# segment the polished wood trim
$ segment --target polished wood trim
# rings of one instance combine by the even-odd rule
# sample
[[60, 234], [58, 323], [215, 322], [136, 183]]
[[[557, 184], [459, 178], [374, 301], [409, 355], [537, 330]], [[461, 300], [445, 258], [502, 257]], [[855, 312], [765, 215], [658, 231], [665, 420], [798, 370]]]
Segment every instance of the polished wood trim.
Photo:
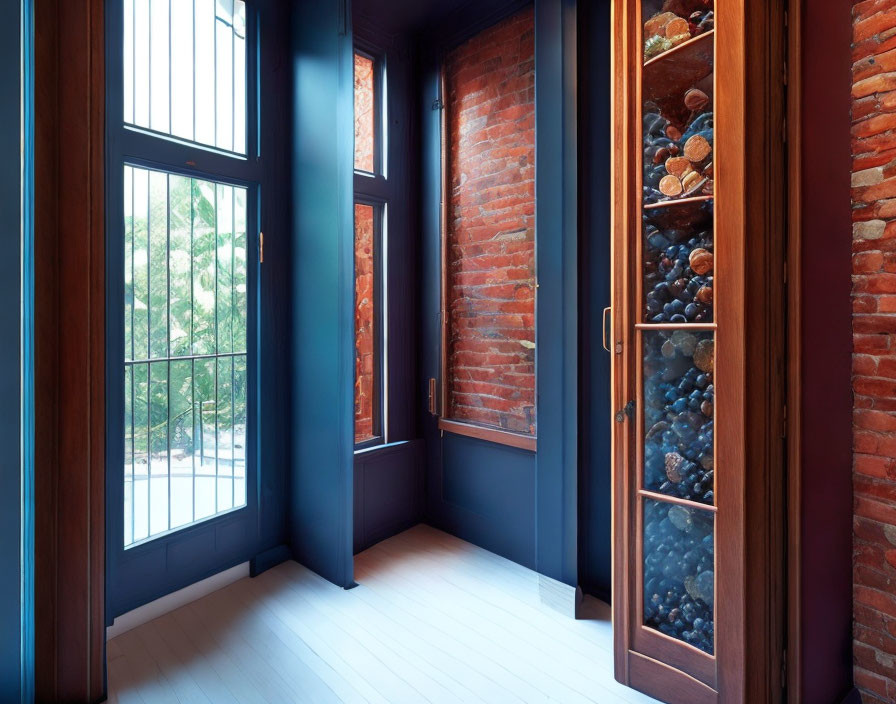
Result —
[[105, 391], [104, 270], [104, 124], [105, 104], [103, 0], [36, 0], [36, 159], [36, 261], [38, 282], [36, 301], [36, 358], [37, 362], [36, 434], [40, 439], [36, 459], [36, 515], [40, 516], [36, 537], [36, 697], [38, 701], [98, 701], [104, 694], [105, 603], [104, 406]]
[[718, 509], [715, 505], [704, 504], [690, 500], [660, 493], [641, 488], [637, 493], [642, 497], [652, 499], [657, 501], [679, 505], [693, 509], [716, 513]]
[[663, 701], [693, 704], [716, 704], [719, 695], [712, 688], [692, 677], [662, 662], [633, 651], [629, 652], [632, 686], [636, 689]]
[[442, 431], [488, 441], [534, 452], [537, 446], [537, 437], [529, 436], [497, 429], [474, 425], [446, 419], [439, 417], [438, 426]]
[[802, 247], [802, 187], [801, 174], [802, 152], [801, 134], [802, 114], [802, 96], [801, 45], [803, 0], [788, 0], [788, 14], [787, 41], [788, 46], [787, 77], [788, 86], [787, 117], [788, 202], [787, 207], [787, 330], [787, 415], [786, 419], [787, 447], [787, 606], [787, 668], [786, 673], [787, 701], [796, 704], [802, 701], [801, 654], [801, 521], [800, 498], [802, 494], [801, 429], [801, 298], [802, 283], [799, 253]]

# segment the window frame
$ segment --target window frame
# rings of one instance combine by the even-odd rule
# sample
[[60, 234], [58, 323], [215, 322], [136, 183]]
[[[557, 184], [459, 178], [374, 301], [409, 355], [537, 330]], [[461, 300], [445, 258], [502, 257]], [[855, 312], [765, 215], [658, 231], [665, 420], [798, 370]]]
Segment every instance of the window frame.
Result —
[[[388, 179], [388, 136], [386, 112], [387, 90], [387, 59], [386, 52], [370, 43], [356, 37], [353, 46], [352, 66], [355, 53], [371, 60], [374, 64], [374, 173], [354, 168], [353, 184], [353, 217], [355, 204], [368, 205], [374, 207], [374, 242], [373, 253], [374, 287], [373, 317], [374, 333], [374, 376], [373, 425], [374, 437], [354, 444], [355, 453], [388, 444], [389, 440], [388, 423], [388, 348], [386, 334], [388, 315], [388, 293], [386, 289], [387, 276], [385, 270], [387, 259], [389, 204], [391, 194]], [[354, 166], [354, 148], [352, 156]]]
[[[246, 0], [246, 154], [240, 154], [130, 124], [124, 121], [124, 62], [116, 59], [123, 54], [123, 0], [106, 0], [107, 31], [106, 156], [106, 356], [107, 411], [106, 424], [107, 548], [111, 563], [142, 558], [176, 540], [187, 540], [201, 532], [252, 519], [257, 513], [259, 501], [257, 475], [260, 432], [257, 394], [260, 321], [258, 306], [260, 277], [258, 249], [263, 175], [261, 155], [259, 75], [260, 48], [258, 7]], [[247, 379], [246, 502], [242, 506], [231, 508], [125, 545], [123, 528], [124, 488], [124, 325], [124, 238], [118, 236], [124, 216], [124, 166], [152, 170], [246, 189], [246, 235], [247, 315], [246, 368]]]

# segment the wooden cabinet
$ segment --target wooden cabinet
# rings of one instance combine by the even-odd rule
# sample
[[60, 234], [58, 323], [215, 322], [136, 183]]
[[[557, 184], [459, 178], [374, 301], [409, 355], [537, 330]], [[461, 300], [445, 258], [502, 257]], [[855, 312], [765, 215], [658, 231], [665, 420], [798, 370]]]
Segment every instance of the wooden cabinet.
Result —
[[774, 701], [781, 697], [780, 672], [783, 637], [780, 621], [782, 453], [778, 421], [783, 413], [783, 305], [782, 165], [783, 53], [780, 48], [784, 14], [779, 4], [724, 0], [616, 0], [613, 25], [614, 175], [613, 325], [614, 343], [614, 602], [617, 679], [662, 700], [675, 703]]

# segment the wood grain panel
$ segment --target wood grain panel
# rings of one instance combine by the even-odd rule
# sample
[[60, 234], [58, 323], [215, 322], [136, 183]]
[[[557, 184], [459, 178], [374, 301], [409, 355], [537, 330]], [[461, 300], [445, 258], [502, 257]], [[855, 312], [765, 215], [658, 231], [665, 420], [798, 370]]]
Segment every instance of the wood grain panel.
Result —
[[38, 389], [36, 434], [38, 438], [36, 512], [38, 516], [36, 570], [37, 700], [96, 701], [104, 693], [104, 343], [104, 131], [103, 4], [101, 0], [37, 0], [37, 137], [36, 236], [38, 285], [36, 343]]

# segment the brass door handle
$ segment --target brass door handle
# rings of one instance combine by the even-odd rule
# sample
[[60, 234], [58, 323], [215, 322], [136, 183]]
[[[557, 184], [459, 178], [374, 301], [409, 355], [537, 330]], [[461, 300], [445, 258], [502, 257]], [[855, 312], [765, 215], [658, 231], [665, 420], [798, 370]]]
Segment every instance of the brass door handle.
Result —
[[607, 317], [611, 310], [610, 306], [603, 308], [603, 316], [602, 320], [603, 346], [605, 350], [609, 353], [611, 351], [608, 345], [607, 338]]

